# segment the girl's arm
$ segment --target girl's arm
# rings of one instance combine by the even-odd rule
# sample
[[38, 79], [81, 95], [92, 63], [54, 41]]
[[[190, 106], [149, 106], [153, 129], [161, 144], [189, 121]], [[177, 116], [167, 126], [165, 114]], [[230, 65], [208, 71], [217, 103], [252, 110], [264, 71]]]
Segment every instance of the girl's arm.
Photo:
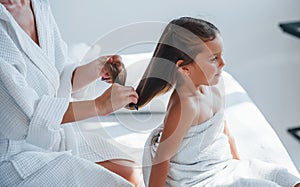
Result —
[[233, 159], [235, 159], [239, 160], [240, 158], [238, 154], [237, 148], [235, 143], [235, 139], [234, 138], [229, 131], [229, 128], [228, 130], [226, 119], [224, 122], [224, 134], [227, 135], [230, 146], [231, 152]]
[[181, 143], [184, 136], [192, 124], [195, 114], [195, 110], [190, 102], [178, 101], [178, 102], [171, 104], [168, 108], [164, 123], [164, 127], [159, 145], [155, 156], [153, 159], [153, 164], [150, 175], [149, 183], [149, 187], [153, 186], [154, 187], [165, 186], [165, 182], [168, 174], [169, 168], [170, 158], [175, 155]]
[[154, 165], [152, 167], [150, 176], [149, 185], [147, 186], [152, 187], [164, 187], [165, 185], [165, 183], [169, 169], [170, 160], [169, 159], [165, 161]]

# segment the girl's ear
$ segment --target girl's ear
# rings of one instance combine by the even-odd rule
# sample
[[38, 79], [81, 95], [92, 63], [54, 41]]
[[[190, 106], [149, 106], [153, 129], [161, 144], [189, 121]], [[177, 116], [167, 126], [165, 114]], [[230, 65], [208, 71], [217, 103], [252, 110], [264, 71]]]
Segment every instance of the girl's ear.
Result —
[[176, 66], [177, 66], [179, 71], [182, 73], [187, 74], [185, 75], [190, 75], [190, 66], [188, 65], [183, 65], [181, 64], [185, 61], [183, 60], [179, 60], [176, 62]]

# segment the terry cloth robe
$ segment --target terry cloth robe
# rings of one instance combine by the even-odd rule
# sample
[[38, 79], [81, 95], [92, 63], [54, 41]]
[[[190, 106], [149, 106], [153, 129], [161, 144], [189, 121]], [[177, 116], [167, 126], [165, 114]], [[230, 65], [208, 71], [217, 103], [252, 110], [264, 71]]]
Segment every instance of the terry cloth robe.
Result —
[[[274, 186], [292, 187], [300, 181], [300, 179], [291, 174], [285, 169], [275, 165], [266, 163], [256, 160], [233, 160], [230, 151], [230, 146], [227, 137], [223, 132], [224, 131], [223, 114], [222, 112], [217, 112], [212, 118], [198, 125], [191, 127], [183, 139], [177, 153], [170, 160], [170, 164], [165, 186], [209, 186], [214, 187], [218, 186], [231, 187], [276, 187]], [[149, 183], [150, 174], [151, 170], [152, 160], [157, 150], [162, 132], [164, 126], [161, 126], [154, 130], [153, 130], [146, 142], [143, 157], [143, 173], [145, 185]]]
[[62, 40], [48, 3], [46, 0], [31, 0], [36, 20], [38, 36], [40, 47], [35, 43], [21, 28], [4, 6], [0, 3], [0, 98], [1, 102], [0, 109], [0, 186], [14, 186], [18, 185], [33, 186], [131, 186], [125, 179], [94, 163], [112, 159], [129, 159], [127, 155], [121, 152], [115, 147], [100, 137], [94, 136], [88, 137], [60, 125], [70, 100], [71, 94], [71, 78], [76, 65], [69, 62], [65, 45]]

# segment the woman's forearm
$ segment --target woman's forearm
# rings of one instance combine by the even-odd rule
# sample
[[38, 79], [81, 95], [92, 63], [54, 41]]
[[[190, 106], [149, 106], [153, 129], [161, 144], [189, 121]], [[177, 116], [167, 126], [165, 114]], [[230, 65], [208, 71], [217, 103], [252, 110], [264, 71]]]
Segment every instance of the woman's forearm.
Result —
[[86, 101], [82, 101], [74, 102], [70, 102], [67, 110], [64, 115], [63, 119], [62, 120], [62, 124], [81, 120], [96, 116], [98, 115], [98, 112], [94, 100], [90, 100]]
[[74, 92], [79, 90], [86, 86], [97, 79], [99, 77], [99, 73], [101, 68], [97, 59], [87, 64], [77, 67], [74, 71], [72, 79], [72, 91]]
[[100, 96], [93, 100], [82, 101], [74, 102], [70, 102], [62, 120], [62, 123], [72, 122], [96, 116], [102, 116], [107, 115], [125, 106], [130, 103], [137, 103], [138, 99], [138, 96], [133, 87], [124, 86], [114, 83]]

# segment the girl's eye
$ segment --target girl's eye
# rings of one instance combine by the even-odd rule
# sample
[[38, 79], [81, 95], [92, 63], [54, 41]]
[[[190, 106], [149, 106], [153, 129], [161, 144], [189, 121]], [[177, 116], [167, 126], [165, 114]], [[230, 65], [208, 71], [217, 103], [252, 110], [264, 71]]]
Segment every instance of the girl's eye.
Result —
[[210, 61], [212, 62], [216, 62], [218, 58], [216, 57], [218, 56], [214, 56]]

